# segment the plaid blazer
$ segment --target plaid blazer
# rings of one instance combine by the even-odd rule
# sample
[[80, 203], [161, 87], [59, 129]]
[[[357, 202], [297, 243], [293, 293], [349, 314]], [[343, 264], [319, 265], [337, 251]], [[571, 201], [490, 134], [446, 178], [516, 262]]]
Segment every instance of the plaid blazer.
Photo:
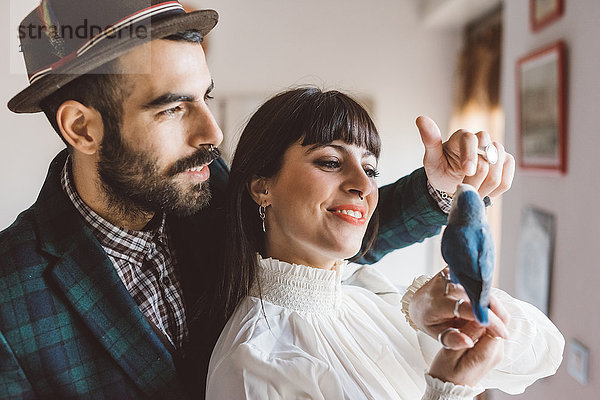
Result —
[[[107, 256], [63, 191], [60, 184], [60, 172], [67, 156], [63, 150], [53, 161], [43, 187], [35, 204], [19, 216], [13, 225], [0, 234], [0, 399], [43, 398], [53, 399], [76, 398], [133, 399], [139, 398], [176, 399], [185, 398], [184, 387], [175, 367], [176, 360], [156, 335], [123, 284]], [[175, 249], [181, 255], [180, 270], [186, 304], [195, 304], [206, 281], [195, 275], [202, 270], [196, 265], [191, 268], [193, 254], [198, 254], [194, 248], [208, 236], [193, 226], [212, 226], [211, 217], [217, 213], [213, 207], [188, 220], [170, 218], [169, 225], [173, 233]], [[211, 183], [216, 203], [222, 203], [222, 190], [226, 183], [227, 167], [220, 161], [211, 166]], [[191, 230], [195, 232], [193, 241], [189, 239]]]
[[[68, 398], [120, 399], [153, 398], [164, 400], [186, 398], [190, 392], [200, 398], [204, 389], [204, 375], [213, 345], [221, 327], [202, 319], [190, 326], [193, 360], [184, 360], [169, 352], [155, 333], [127, 291], [107, 256], [61, 188], [60, 172], [66, 158], [65, 150], [53, 160], [39, 196], [33, 206], [19, 215], [16, 221], [0, 235], [0, 395], [1, 399]], [[222, 159], [211, 164], [212, 204], [193, 217], [179, 219], [168, 216], [168, 222], [178, 258], [178, 269], [188, 315], [203, 315], [202, 304], [210, 304], [210, 294], [215, 287], [218, 250], [225, 247], [216, 231], [222, 227], [222, 208], [228, 170]], [[427, 192], [425, 172], [421, 169], [393, 184], [380, 189], [380, 235], [374, 248], [360, 262], [374, 262], [393, 249], [402, 247], [438, 233], [446, 218]]]

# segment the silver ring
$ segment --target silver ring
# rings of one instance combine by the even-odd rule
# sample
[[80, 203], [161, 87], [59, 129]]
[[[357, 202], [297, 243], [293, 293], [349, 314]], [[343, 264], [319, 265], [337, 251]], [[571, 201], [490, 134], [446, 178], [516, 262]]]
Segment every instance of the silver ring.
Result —
[[448, 350], [452, 350], [452, 348], [445, 345], [443, 341], [443, 337], [448, 333], [451, 332], [455, 332], [459, 333], [460, 332], [459, 329], [450, 327], [444, 330], [438, 334], [438, 341], [442, 346], [443, 348]]
[[454, 308], [453, 313], [456, 318], [461, 318], [459, 312], [459, 308], [462, 303], [464, 303], [464, 299], [461, 298], [456, 301]]
[[493, 165], [497, 163], [498, 161], [498, 151], [496, 147], [493, 143], [490, 143], [489, 145], [483, 146], [478, 147], [477, 152], [480, 155], [490, 164]]
[[439, 272], [441, 276], [445, 281], [444, 295], [447, 296], [449, 292], [449, 288], [452, 283], [451, 279], [445, 274], [443, 270]]

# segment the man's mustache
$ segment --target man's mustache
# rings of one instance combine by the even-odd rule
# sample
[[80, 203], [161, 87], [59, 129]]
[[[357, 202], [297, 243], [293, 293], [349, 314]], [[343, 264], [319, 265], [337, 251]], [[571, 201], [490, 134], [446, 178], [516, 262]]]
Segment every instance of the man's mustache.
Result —
[[219, 149], [216, 147], [201, 147], [193, 154], [185, 158], [181, 159], [174, 163], [172, 167], [169, 170], [167, 175], [172, 176], [185, 171], [191, 168], [207, 164], [219, 158], [221, 154]]

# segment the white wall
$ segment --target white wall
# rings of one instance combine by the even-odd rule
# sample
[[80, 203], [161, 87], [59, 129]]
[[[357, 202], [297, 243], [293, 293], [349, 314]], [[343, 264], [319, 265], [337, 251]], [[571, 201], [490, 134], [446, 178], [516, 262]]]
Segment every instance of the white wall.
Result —
[[[11, 61], [21, 57], [20, 53], [9, 45], [18, 43], [17, 27], [22, 18], [40, 2], [33, 0], [20, 0], [18, 1], [3, 1], [0, 5], [0, 18], [3, 28], [0, 37], [0, 51], [3, 56], [0, 65], [0, 118], [2, 126], [0, 138], [0, 230], [9, 225], [19, 212], [30, 206], [34, 202], [45, 176], [49, 162], [57, 151], [64, 147], [42, 114], [19, 116], [10, 112], [6, 106], [9, 99], [28, 85], [23, 62], [20, 70], [11, 65]], [[20, 19], [11, 18], [11, 13], [19, 15]]]
[[524, 206], [531, 204], [554, 213], [556, 220], [556, 242], [551, 301], [551, 317], [564, 335], [566, 340], [577, 339], [590, 349], [590, 379], [587, 386], [581, 385], [569, 376], [564, 361], [556, 375], [537, 383], [523, 395], [515, 397], [497, 394], [493, 399], [598, 399], [600, 391], [600, 321], [598, 308], [600, 304], [600, 269], [598, 265], [597, 229], [600, 224], [600, 215], [597, 210], [600, 187], [598, 152], [600, 141], [598, 130], [600, 123], [600, 17], [600, 2], [596, 0], [565, 1], [566, 13], [561, 19], [538, 32], [532, 33], [529, 28], [529, 2], [521, 0], [506, 0], [504, 13], [503, 101], [506, 118], [506, 148], [516, 149], [515, 63], [522, 56], [533, 50], [564, 38], [568, 47], [568, 173], [562, 177], [550, 177], [518, 170], [512, 188], [504, 197], [504, 205], [500, 286], [510, 291], [514, 290], [514, 278], [517, 255], [521, 211]]
[[[449, 121], [452, 78], [459, 35], [427, 30], [419, 24], [419, 9], [417, 0], [392, 1], [378, 0], [367, 2], [356, 0], [302, 1], [255, 0], [251, 1], [189, 0], [190, 5], [218, 10], [221, 16], [219, 24], [211, 34], [208, 60], [216, 85], [215, 96], [236, 96], [243, 94], [266, 97], [291, 85], [312, 83], [329, 88], [339, 88], [373, 101], [376, 122], [383, 136], [384, 150], [380, 165], [382, 183], [390, 182], [420, 166], [423, 151], [414, 122], [418, 115], [427, 114], [438, 120], [443, 130]], [[4, 126], [0, 149], [0, 179], [3, 193], [0, 214], [0, 228], [8, 226], [17, 214], [33, 202], [41, 185], [49, 161], [62, 145], [42, 115], [13, 115], [4, 107], [0, 112]], [[386, 257], [387, 270], [398, 271], [398, 265], [420, 271], [427, 269], [427, 245], [419, 245]], [[1, 81], [2, 103], [6, 103], [11, 96], [26, 85], [25, 73], [10, 74], [7, 63], [3, 63]], [[8, 23], [10, 2], [1, 2], [0, 7], [3, 22]], [[37, 0], [18, 0], [19, 7], [30, 10], [37, 4]], [[13, 19], [10, 40], [16, 40], [16, 26], [26, 11]], [[4, 54], [8, 54], [8, 30], [1, 40]], [[408, 280], [403, 272], [393, 278], [400, 283]]]

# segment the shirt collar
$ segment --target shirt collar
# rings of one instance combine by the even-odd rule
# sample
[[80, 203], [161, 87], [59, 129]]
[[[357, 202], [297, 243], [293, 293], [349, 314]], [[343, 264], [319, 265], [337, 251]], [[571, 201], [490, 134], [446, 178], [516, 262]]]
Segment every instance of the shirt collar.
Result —
[[341, 302], [341, 276], [347, 265], [347, 261], [337, 261], [333, 270], [328, 270], [289, 263], [272, 258], [263, 258], [258, 254], [258, 268], [256, 272], [256, 279], [250, 291], [250, 295], [279, 306], [302, 313], [313, 313], [317, 314], [335, 312]]

